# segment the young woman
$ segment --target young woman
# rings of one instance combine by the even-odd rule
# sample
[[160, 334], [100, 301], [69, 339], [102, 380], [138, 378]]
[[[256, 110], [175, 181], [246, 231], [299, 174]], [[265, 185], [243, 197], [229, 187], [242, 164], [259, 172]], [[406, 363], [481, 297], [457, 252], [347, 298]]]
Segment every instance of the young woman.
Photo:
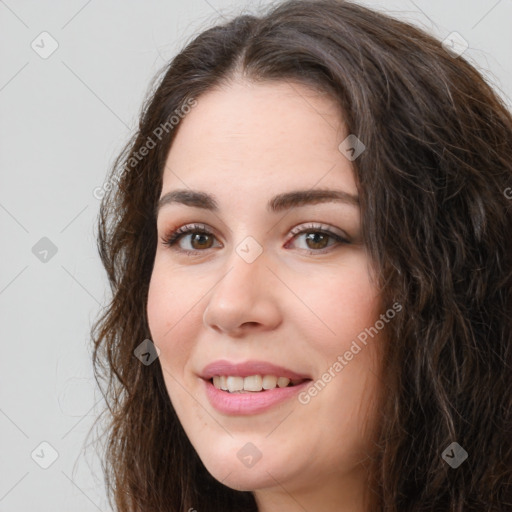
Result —
[[112, 287], [113, 299], [94, 327], [94, 362], [98, 380], [105, 379], [109, 419], [105, 464], [107, 486], [116, 509], [122, 512], [233, 511], [440, 512], [499, 511], [512, 510], [512, 315], [512, 116], [478, 71], [421, 30], [354, 3], [331, 0], [283, 2], [261, 17], [242, 16], [201, 33], [174, 58], [143, 110], [138, 132], [115, 163], [101, 207], [98, 240], [100, 254]]

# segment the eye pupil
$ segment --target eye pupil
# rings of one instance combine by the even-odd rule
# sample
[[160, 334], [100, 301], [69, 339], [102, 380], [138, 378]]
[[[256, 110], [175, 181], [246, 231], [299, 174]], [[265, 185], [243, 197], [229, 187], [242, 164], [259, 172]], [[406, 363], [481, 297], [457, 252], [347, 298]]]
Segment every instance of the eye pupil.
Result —
[[[192, 235], [192, 239], [191, 241], [192, 245], [193, 245], [195, 241], [199, 241], [201, 249], [202, 248], [206, 247], [200, 242], [201, 238], [202, 237], [210, 237], [210, 243], [211, 241], [211, 236], [205, 233], [195, 233], [193, 234]], [[211, 245], [211, 242], [207, 247], [208, 249]], [[204, 238], [203, 239], [204, 242]]]
[[[325, 234], [318, 232], [311, 232], [306, 235], [307, 237], [307, 241], [309, 242], [313, 241], [313, 244], [318, 244], [320, 243], [321, 248], [325, 248], [325, 244], [321, 244], [327, 240], [327, 236]], [[316, 238], [320, 236], [320, 241]], [[314, 248], [318, 248], [320, 247], [312, 247]]]

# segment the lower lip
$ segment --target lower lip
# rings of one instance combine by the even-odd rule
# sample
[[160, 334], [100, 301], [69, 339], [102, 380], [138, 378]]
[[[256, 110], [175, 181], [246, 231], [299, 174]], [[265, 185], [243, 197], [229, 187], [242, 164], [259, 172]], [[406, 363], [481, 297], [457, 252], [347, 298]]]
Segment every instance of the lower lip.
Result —
[[296, 385], [282, 388], [276, 388], [259, 392], [232, 393], [218, 389], [208, 380], [202, 380], [205, 384], [206, 394], [212, 406], [221, 413], [233, 415], [248, 415], [262, 413], [296, 395], [308, 385], [312, 381], [308, 380]]

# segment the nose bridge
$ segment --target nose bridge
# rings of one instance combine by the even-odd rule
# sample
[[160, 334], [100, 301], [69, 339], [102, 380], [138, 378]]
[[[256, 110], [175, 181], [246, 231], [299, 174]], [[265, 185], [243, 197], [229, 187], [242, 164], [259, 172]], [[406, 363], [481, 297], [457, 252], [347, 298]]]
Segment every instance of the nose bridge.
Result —
[[224, 276], [213, 290], [212, 299], [214, 298], [222, 303], [222, 308], [233, 308], [242, 306], [247, 307], [255, 301], [257, 295], [263, 291], [260, 286], [263, 280], [264, 271], [269, 272], [265, 267], [265, 258], [261, 255], [253, 260], [245, 258], [239, 254], [239, 249], [244, 246], [241, 243], [233, 252], [227, 263], [228, 269]]
[[226, 264], [227, 270], [212, 290], [204, 312], [204, 324], [212, 327], [214, 326], [223, 331], [228, 331], [236, 329], [246, 323], [270, 324], [276, 321], [278, 315], [277, 304], [273, 295], [273, 289], [267, 281], [273, 275], [266, 266], [267, 260], [262, 252], [256, 255], [254, 246], [251, 241], [243, 241], [235, 249]]
[[262, 245], [253, 236], [246, 236], [242, 241], [235, 245], [226, 265], [228, 269], [216, 288], [218, 293], [227, 293], [230, 297], [239, 295], [241, 299], [245, 300], [249, 299], [259, 293], [259, 284], [269, 272], [266, 266], [267, 262], [267, 253], [265, 253]]

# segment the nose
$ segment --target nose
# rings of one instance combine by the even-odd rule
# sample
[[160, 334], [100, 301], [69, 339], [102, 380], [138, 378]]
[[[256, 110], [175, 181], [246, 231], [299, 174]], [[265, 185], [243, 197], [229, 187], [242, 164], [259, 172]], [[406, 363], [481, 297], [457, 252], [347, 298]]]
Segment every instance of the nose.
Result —
[[228, 269], [220, 278], [211, 291], [203, 316], [204, 325], [219, 332], [236, 336], [241, 336], [246, 332], [264, 331], [274, 329], [281, 323], [282, 317], [278, 295], [280, 289], [279, 281], [271, 270], [267, 266], [267, 262], [263, 254], [249, 264], [235, 252], [227, 265]]

